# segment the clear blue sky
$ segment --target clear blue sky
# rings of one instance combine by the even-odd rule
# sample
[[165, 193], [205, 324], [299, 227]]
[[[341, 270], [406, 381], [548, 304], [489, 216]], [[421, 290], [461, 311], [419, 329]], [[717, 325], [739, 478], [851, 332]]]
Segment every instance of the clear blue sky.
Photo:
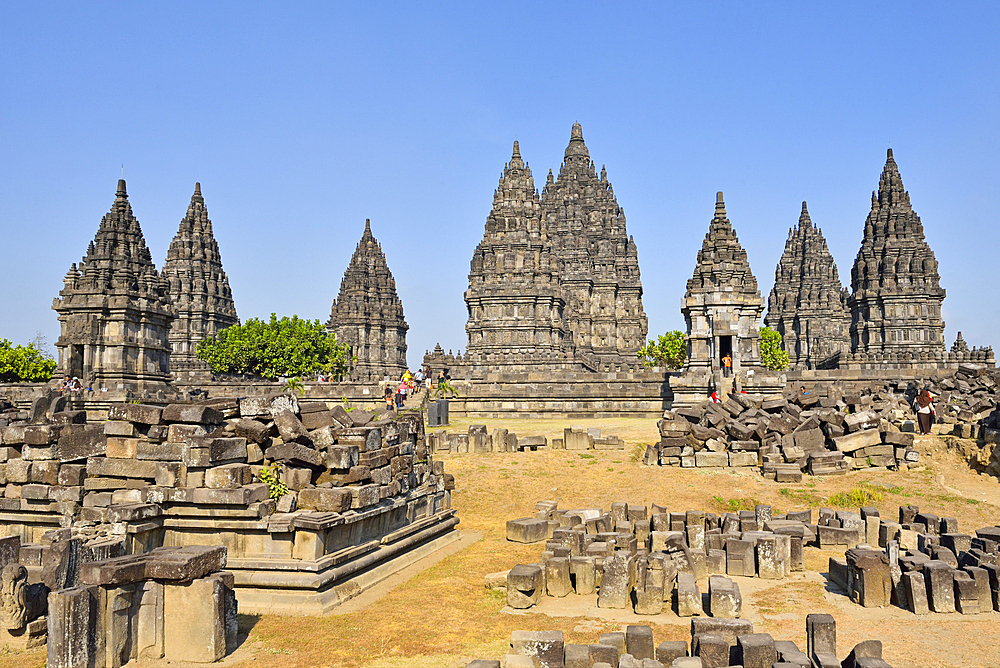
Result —
[[51, 304], [71, 263], [78, 262], [110, 207], [123, 162], [132, 205], [158, 267], [200, 180], [241, 318], [296, 314], [325, 321], [367, 217], [381, 242], [405, 307], [411, 368], [438, 341], [447, 349], [466, 348], [464, 292], [473, 249], [480, 242], [498, 179], [516, 138], [540, 188], [549, 169], [558, 170], [573, 121], [580, 121], [594, 162], [606, 168], [637, 244], [651, 335], [683, 326], [679, 304], [714, 209], [715, 191], [724, 190], [728, 209], [766, 300], [789, 227], [796, 224], [803, 199], [828, 241], [845, 284], [862, 237], [864, 221], [890, 144], [940, 267], [948, 342], [961, 330], [971, 345], [995, 344], [1000, 315], [995, 289], [1000, 138], [1000, 3], [459, 3], [444, 5], [345, 3], [10, 3], [0, 6], [0, 232], [0, 337], [26, 343], [40, 330], [54, 343], [59, 329]]

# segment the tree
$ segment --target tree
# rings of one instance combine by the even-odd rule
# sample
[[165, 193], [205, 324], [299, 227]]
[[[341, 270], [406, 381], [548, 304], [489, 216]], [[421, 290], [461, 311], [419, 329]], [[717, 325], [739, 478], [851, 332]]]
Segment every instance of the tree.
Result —
[[686, 333], [675, 330], [664, 335], [660, 335], [655, 343], [651, 340], [637, 352], [637, 356], [646, 367], [665, 366], [671, 369], [682, 369], [687, 359]]
[[778, 371], [784, 370], [788, 367], [790, 360], [788, 353], [783, 349], [783, 340], [780, 333], [768, 327], [764, 327], [759, 330], [761, 335], [760, 346], [761, 361], [764, 367], [771, 370]]
[[337, 343], [335, 336], [327, 332], [317, 319], [312, 321], [301, 319], [297, 316], [278, 318], [272, 313], [269, 323], [255, 318], [243, 324], [221, 330], [216, 336], [201, 341], [196, 348], [197, 357], [209, 364], [215, 373], [241, 373], [258, 375], [270, 380], [280, 377], [306, 376], [319, 373], [329, 374], [339, 379], [346, 374], [352, 361], [349, 345]]
[[32, 344], [26, 346], [20, 345], [15, 346], [8, 340], [0, 338], [0, 382], [46, 382], [50, 380], [57, 367], [56, 361], [47, 357]]

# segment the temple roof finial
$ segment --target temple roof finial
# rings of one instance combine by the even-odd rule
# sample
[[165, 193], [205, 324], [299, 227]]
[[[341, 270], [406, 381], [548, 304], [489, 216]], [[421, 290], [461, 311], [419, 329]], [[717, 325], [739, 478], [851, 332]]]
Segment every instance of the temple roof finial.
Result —
[[521, 157], [520, 154], [519, 147], [519, 143], [516, 139], [514, 142], [513, 149], [513, 157]]
[[127, 198], [126, 182], [123, 178], [118, 180], [118, 186], [116, 196], [121, 197]]
[[201, 195], [201, 191], [200, 182], [196, 182], [195, 187], [195, 191], [193, 192], [197, 195]]

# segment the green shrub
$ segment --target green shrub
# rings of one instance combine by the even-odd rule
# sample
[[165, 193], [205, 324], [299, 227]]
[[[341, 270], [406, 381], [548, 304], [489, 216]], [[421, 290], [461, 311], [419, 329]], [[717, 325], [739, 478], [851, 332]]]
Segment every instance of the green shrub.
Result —
[[222, 330], [214, 337], [203, 340], [197, 345], [197, 357], [209, 364], [216, 373], [254, 374], [270, 380], [280, 377], [298, 377], [321, 373], [328, 374], [340, 379], [348, 372], [351, 359], [349, 345], [338, 343], [334, 335], [327, 332], [318, 320], [312, 321], [301, 319], [297, 316], [278, 318], [272, 313], [269, 323], [256, 319]]
[[8, 340], [0, 338], [0, 382], [48, 382], [51, 378], [57, 367], [56, 361], [46, 356], [33, 344], [15, 346]]
[[778, 371], [784, 370], [788, 367], [790, 360], [788, 353], [784, 350], [782, 337], [780, 333], [768, 327], [764, 327], [760, 329], [760, 347], [761, 361], [764, 367], [771, 370]]
[[651, 368], [655, 366], [663, 366], [675, 370], [683, 368], [687, 358], [686, 333], [677, 330], [659, 336], [656, 342], [649, 340], [637, 353], [637, 357], [642, 361], [644, 366]]

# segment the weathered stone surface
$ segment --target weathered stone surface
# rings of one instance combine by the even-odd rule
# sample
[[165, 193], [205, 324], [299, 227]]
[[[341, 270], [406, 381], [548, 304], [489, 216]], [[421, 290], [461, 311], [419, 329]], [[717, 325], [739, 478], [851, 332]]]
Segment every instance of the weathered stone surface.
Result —
[[234, 463], [210, 468], [205, 471], [204, 486], [210, 489], [237, 489], [246, 484], [250, 484], [253, 480], [253, 476], [250, 466], [246, 464]]
[[157, 468], [157, 463], [152, 461], [144, 461], [125, 459], [113, 459], [98, 457], [90, 457], [87, 463], [87, 474], [91, 477], [114, 477], [155, 479]]
[[807, 210], [807, 204], [803, 202], [798, 225], [789, 232], [784, 251], [775, 272], [775, 283], [768, 299], [768, 313], [764, 320], [765, 325], [779, 332], [792, 366], [810, 369], [824, 367], [839, 355], [850, 351], [849, 329], [851, 321], [847, 303], [848, 291], [842, 287], [835, 263], [820, 229], [814, 226]]
[[220, 660], [226, 654], [226, 606], [227, 598], [224, 581], [216, 577], [207, 577], [180, 584], [167, 584], [164, 588], [164, 658], [171, 662], [184, 662], [210, 663]]
[[299, 465], [304, 465], [312, 467], [319, 467], [323, 466], [323, 456], [317, 450], [293, 443], [281, 443], [270, 447], [265, 452], [265, 457], [270, 460]]
[[342, 488], [312, 488], [299, 491], [297, 504], [299, 508], [315, 510], [325, 512], [345, 512], [351, 508], [352, 495], [350, 490]]
[[517, 565], [507, 574], [507, 604], [511, 607], [517, 609], [524, 609], [532, 607], [544, 593], [544, 576], [542, 568], [534, 564], [529, 565]]
[[882, 443], [881, 434], [878, 429], [869, 429], [864, 431], [860, 431], [844, 435], [833, 439], [835, 445], [838, 451], [845, 453], [851, 453], [863, 448]]
[[545, 540], [548, 536], [548, 521], [531, 518], [523, 518], [508, 521], [506, 524], [506, 530], [507, 540], [514, 542], [525, 543], [533, 543]]
[[218, 332], [239, 322], [228, 279], [223, 269], [219, 249], [200, 188], [200, 183], [196, 183], [186, 214], [180, 223], [178, 231], [171, 242], [162, 270], [162, 277], [166, 281], [176, 318], [171, 326], [169, 338], [172, 349], [170, 362], [172, 371], [185, 371], [191, 369], [208, 370], [208, 365], [196, 358], [196, 346], [202, 339], [214, 337]]
[[125, 421], [138, 424], [153, 425], [162, 423], [162, 415], [163, 409], [160, 407], [141, 404], [135, 404], [127, 403], [113, 405], [109, 410], [109, 420], [114, 420]]
[[341, 282], [340, 292], [333, 303], [327, 329], [336, 335], [338, 342], [349, 344], [356, 359], [351, 368], [351, 378], [361, 381], [381, 381], [386, 377], [397, 381], [407, 369], [405, 339], [408, 326], [404, 318], [402, 304], [397, 295], [395, 283], [379, 243], [372, 235], [370, 220], [366, 220], [365, 230]]
[[511, 647], [515, 655], [530, 657], [533, 661], [536, 668], [563, 668], [564, 662], [564, 641], [562, 631], [517, 631], [511, 633]]
[[203, 405], [198, 405], [170, 404], [163, 409], [162, 418], [164, 422], [178, 422], [192, 424], [221, 424], [225, 419], [223, 413], [209, 406]]
[[852, 270], [852, 294], [848, 301], [852, 319], [850, 329], [852, 353], [902, 355], [938, 354], [945, 352], [944, 331], [941, 308], [946, 291], [939, 285], [938, 264], [925, 239], [921, 221], [912, 208], [890, 148], [877, 192], [872, 194], [871, 211], [865, 224], [864, 237]]

